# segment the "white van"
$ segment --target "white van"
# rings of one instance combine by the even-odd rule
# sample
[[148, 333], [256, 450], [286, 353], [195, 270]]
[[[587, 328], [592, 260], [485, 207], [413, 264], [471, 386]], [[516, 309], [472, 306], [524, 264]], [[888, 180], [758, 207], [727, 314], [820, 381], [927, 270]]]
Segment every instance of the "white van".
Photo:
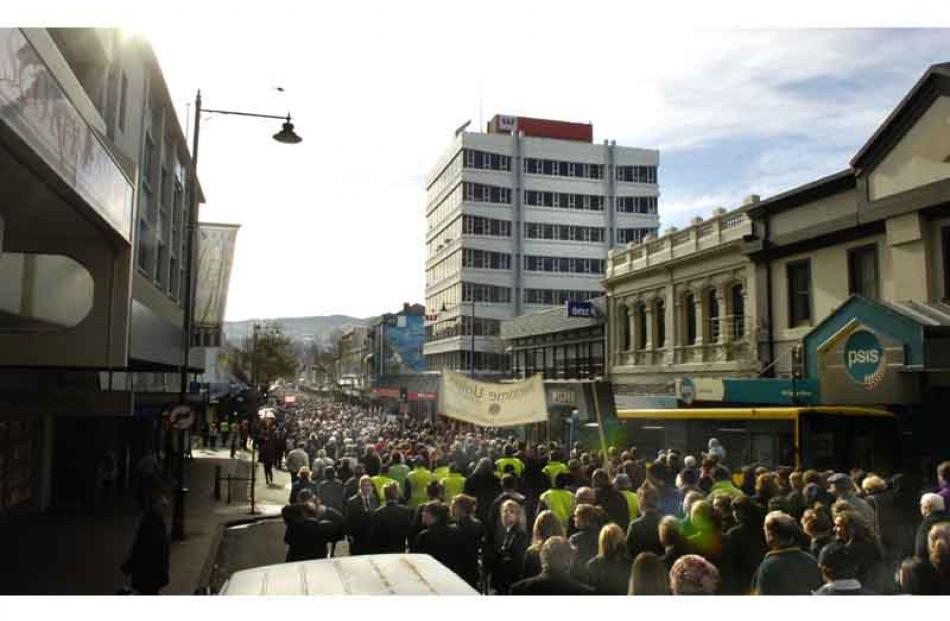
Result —
[[480, 595], [477, 591], [453, 572], [427, 554], [379, 554], [285, 563], [254, 568], [235, 572], [220, 590], [220, 595]]

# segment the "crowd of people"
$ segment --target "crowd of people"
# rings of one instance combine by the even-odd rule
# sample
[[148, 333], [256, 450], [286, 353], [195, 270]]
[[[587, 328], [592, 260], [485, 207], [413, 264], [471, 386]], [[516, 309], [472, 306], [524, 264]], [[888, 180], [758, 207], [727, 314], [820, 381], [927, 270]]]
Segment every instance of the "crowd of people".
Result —
[[306, 400], [269, 421], [260, 437], [261, 457], [270, 480], [273, 466], [286, 468], [293, 481], [284, 515], [288, 561], [327, 558], [344, 539], [351, 555], [410, 552], [430, 554], [482, 593], [522, 595], [565, 594], [950, 594], [950, 461], [939, 465], [935, 492], [922, 495], [917, 520], [907, 519], [898, 477], [887, 479], [874, 473], [801, 471], [787, 467], [749, 466], [734, 474], [725, 466], [725, 449], [715, 440], [692, 456], [672, 449], [647, 458], [634, 447], [611, 447], [605, 452], [550, 442], [531, 446], [502, 430], [485, 429], [454, 422], [433, 424], [358, 406]]

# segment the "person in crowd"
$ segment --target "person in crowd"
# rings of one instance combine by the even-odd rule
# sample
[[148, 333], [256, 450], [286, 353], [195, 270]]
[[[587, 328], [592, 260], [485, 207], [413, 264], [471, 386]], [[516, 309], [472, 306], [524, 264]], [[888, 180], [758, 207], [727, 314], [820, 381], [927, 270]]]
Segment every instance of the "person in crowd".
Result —
[[708, 445], [708, 455], [719, 463], [724, 465], [726, 461], [726, 451], [718, 439], [714, 438], [710, 438]]
[[711, 476], [713, 483], [708, 496], [712, 498], [723, 493], [729, 495], [734, 499], [746, 495], [732, 483], [730, 471], [724, 465], [715, 465], [711, 471]]
[[448, 465], [449, 471], [448, 475], [438, 480], [444, 489], [445, 498], [451, 499], [464, 492], [466, 478], [461, 474], [459, 465], [454, 461], [450, 461]]
[[703, 500], [704, 496], [701, 492], [695, 491], [693, 492], [688, 492], [685, 496], [682, 503], [682, 512], [683, 516], [679, 521], [679, 527], [680, 531], [685, 538], [689, 538], [697, 531], [691, 520], [691, 514], [692, 506], [696, 503]]
[[682, 499], [674, 484], [674, 476], [665, 462], [659, 460], [647, 465], [647, 479], [656, 490], [657, 494], [657, 509], [661, 515], [674, 515], [681, 516], [682, 509], [681, 505]]
[[359, 479], [359, 492], [348, 499], [346, 507], [346, 531], [349, 538], [350, 554], [355, 555], [368, 554], [370, 549], [372, 533], [372, 514], [381, 505], [376, 495], [371, 477], [364, 475]]
[[626, 543], [629, 557], [635, 558], [642, 552], [651, 552], [661, 557], [664, 553], [664, 549], [659, 540], [659, 533], [658, 528], [661, 516], [658, 510], [658, 495], [656, 489], [646, 482], [638, 491], [641, 513], [640, 517], [630, 523], [627, 533]]
[[492, 543], [486, 544], [485, 557], [485, 567], [490, 579], [490, 587], [497, 593], [502, 594], [507, 593], [511, 586], [520, 579], [521, 566], [528, 544], [523, 506], [516, 501], [508, 499], [501, 506], [501, 518], [502, 532]]
[[789, 491], [786, 496], [786, 500], [790, 515], [800, 521], [806, 507], [803, 491], [804, 487], [803, 472], [796, 470], [789, 473], [788, 477]]
[[369, 476], [372, 477], [379, 475], [381, 466], [381, 460], [374, 445], [367, 445], [360, 460]]
[[766, 542], [770, 550], [766, 555], [753, 576], [752, 589], [756, 595], [807, 595], [820, 588], [823, 582], [817, 562], [814, 557], [804, 552], [798, 547], [799, 531], [796, 521], [789, 515], [779, 512], [772, 512], [767, 515], [764, 522], [764, 533]]
[[311, 471], [307, 466], [303, 466], [298, 471], [296, 480], [291, 485], [291, 490], [288, 504], [294, 504], [300, 491], [304, 489], [308, 490], [315, 494], [317, 493], [317, 486], [311, 480]]
[[550, 458], [547, 463], [542, 469], [542, 471], [549, 479], [551, 485], [554, 485], [556, 476], [561, 472], [568, 473], [569, 471], [568, 466], [561, 461], [560, 453], [557, 451], [552, 451], [550, 454]]
[[301, 468], [309, 468], [311, 461], [305, 449], [306, 444], [303, 442], [298, 442], [295, 448], [287, 453], [286, 460], [287, 471], [291, 474], [292, 483], [296, 482]]
[[566, 473], [559, 473], [555, 478], [555, 482], [553, 487], [545, 491], [540, 495], [538, 508], [542, 511], [549, 509], [560, 522], [565, 533], [574, 510], [575, 505], [573, 493], [567, 489], [570, 479], [570, 475]]
[[401, 497], [403, 497], [405, 493], [407, 476], [412, 471], [404, 462], [403, 454], [399, 451], [394, 451], [389, 466], [388, 475], [398, 483]]
[[704, 500], [700, 500], [691, 506], [691, 522], [695, 531], [687, 539], [688, 545], [693, 552], [699, 554], [719, 568], [725, 561], [726, 553], [724, 539], [721, 524], [710, 503]]
[[834, 516], [834, 532], [836, 540], [847, 547], [851, 558], [855, 565], [856, 578], [868, 585], [877, 584], [880, 580], [880, 564], [883, 559], [878, 541], [866, 522], [858, 512], [851, 510], [842, 510]]
[[872, 595], [876, 593], [864, 587], [856, 576], [854, 563], [850, 552], [846, 546], [838, 542], [834, 542], [822, 548], [818, 561], [821, 573], [826, 584], [813, 593], [817, 595]]
[[391, 478], [388, 473], [389, 468], [388, 464], [382, 463], [379, 469], [379, 474], [370, 477], [376, 493], [381, 502], [385, 502], [384, 488], [391, 484], [395, 483], [399, 490], [399, 485], [397, 481]]
[[899, 593], [906, 595], [938, 595], [940, 590], [939, 580], [929, 560], [914, 556], [903, 560], [899, 567], [897, 574]]
[[531, 544], [526, 550], [522, 566], [522, 578], [529, 578], [541, 573], [540, 551], [545, 541], [554, 536], [564, 536], [565, 532], [561, 522], [552, 510], [544, 510], [539, 513], [535, 520], [532, 533]]
[[595, 505], [601, 508], [606, 515], [609, 522], [617, 524], [625, 533], [630, 521], [630, 513], [627, 502], [623, 495], [612, 486], [610, 478], [606, 470], [597, 468], [593, 473], [592, 480], [595, 496]]
[[920, 500], [920, 510], [922, 521], [916, 532], [914, 547], [914, 555], [919, 558], [926, 558], [928, 554], [928, 535], [933, 525], [942, 522], [950, 522], [950, 513], [946, 509], [943, 497], [935, 493], [925, 493]]
[[324, 505], [333, 509], [341, 514], [345, 512], [345, 501], [343, 483], [336, 477], [336, 471], [334, 467], [327, 467], [324, 472], [324, 479], [317, 484], [317, 495], [321, 500]]
[[428, 502], [422, 506], [422, 512], [424, 528], [417, 536], [414, 547], [418, 553], [428, 554], [452, 571], [461, 576], [463, 572], [460, 553], [463, 549], [463, 536], [458, 527], [451, 523], [449, 507], [440, 501], [434, 500]]
[[906, 547], [904, 540], [905, 525], [897, 501], [896, 490], [891, 488], [885, 479], [874, 473], [869, 473], [863, 480], [861, 484], [865, 499], [873, 509], [877, 526], [877, 533], [885, 560], [890, 564], [895, 564], [901, 557]]
[[373, 511], [371, 519], [369, 553], [377, 554], [390, 553], [405, 553], [408, 538], [412, 527], [413, 511], [409, 507], [399, 504], [401, 493], [399, 483], [394, 480], [383, 488], [385, 504]]
[[442, 501], [444, 495], [444, 491], [440, 483], [431, 479], [426, 488], [426, 502], [416, 507], [414, 511], [413, 524], [410, 533], [409, 541], [410, 547], [410, 551], [415, 551], [414, 547], [417, 536], [425, 527], [423, 516], [423, 509], [426, 504], [433, 501]]
[[170, 543], [164, 517], [168, 504], [168, 499], [162, 486], [153, 485], [146, 493], [146, 509], [139, 523], [129, 556], [121, 567], [122, 572], [130, 577], [131, 586], [136, 593], [144, 595], [157, 595], [169, 582]]
[[950, 512], [950, 460], [940, 463], [937, 469], [937, 482], [938, 486], [936, 493], [942, 497], [944, 501], [944, 505]]
[[490, 544], [503, 533], [504, 529], [501, 518], [501, 508], [503, 504], [509, 500], [513, 500], [519, 504], [525, 512], [526, 497], [517, 490], [518, 486], [518, 478], [513, 474], [507, 474], [502, 477], [501, 482], [502, 491], [492, 503], [488, 513], [488, 522], [486, 523], [488, 543]]
[[717, 593], [719, 586], [720, 578], [718, 569], [711, 563], [699, 555], [689, 554], [678, 559], [669, 572], [672, 595], [713, 595]]
[[809, 538], [810, 543], [809, 551], [816, 560], [819, 558], [821, 550], [824, 547], [834, 541], [834, 524], [828, 514], [820, 504], [815, 508], [805, 510], [801, 519], [801, 523], [803, 531]]
[[511, 444], [506, 444], [503, 450], [504, 456], [495, 461], [495, 465], [497, 473], [503, 477], [506, 471], [506, 466], [511, 466], [514, 471], [514, 475], [519, 478], [522, 477], [525, 467], [525, 465], [522, 460], [515, 456], [515, 447]]
[[814, 497], [805, 492], [805, 508], [813, 507], [816, 501], [828, 507], [832, 505], [835, 499], [833, 495], [827, 491], [827, 480], [822, 478], [821, 473], [814, 469], [807, 469], [803, 474], [803, 481], [804, 485], [803, 492], [808, 489], [809, 485], [814, 485]]
[[850, 476], [841, 473], [837, 473], [828, 478], [828, 482], [831, 491], [837, 501], [843, 501], [850, 505], [852, 509], [860, 515], [864, 522], [874, 534], [877, 532], [877, 528], [876, 517], [873, 509], [869, 503], [855, 494], [853, 482]]
[[630, 580], [627, 591], [628, 595], [670, 595], [669, 579], [671, 567], [666, 567], [662, 558], [651, 552], [642, 552], [634, 560], [630, 574]]
[[465, 494], [476, 498], [477, 516], [488, 528], [491, 522], [491, 509], [495, 499], [503, 492], [498, 478], [496, 477], [491, 459], [483, 456], [479, 461], [472, 475], [467, 478], [464, 490]]
[[761, 514], [766, 515], [769, 511], [769, 502], [774, 498], [780, 495], [780, 490], [773, 474], [768, 472], [756, 475], [755, 492], [753, 499], [758, 506]]
[[637, 495], [633, 490], [634, 489], [629, 475], [625, 472], [621, 472], [614, 477], [613, 484], [614, 488], [623, 496], [627, 504], [629, 521], [635, 520], [639, 515], [639, 499]]
[[598, 554], [598, 540], [600, 531], [605, 521], [606, 517], [602, 509], [590, 504], [578, 504], [575, 510], [574, 521], [577, 531], [568, 538], [576, 551], [574, 574], [575, 578], [589, 584], [588, 573], [588, 562]]
[[343, 516], [335, 510], [322, 504], [318, 496], [302, 491], [299, 495], [305, 498], [299, 505], [302, 509], [288, 525], [285, 540], [289, 545], [287, 561], [295, 561], [323, 559], [328, 557], [328, 545], [342, 539], [345, 527]]
[[485, 527], [475, 516], [475, 498], [459, 493], [452, 497], [450, 508], [450, 516], [460, 534], [460, 546], [458, 556], [458, 575], [468, 582], [472, 587], [478, 589], [480, 585], [479, 559], [482, 557], [485, 539]]
[[589, 595], [594, 593], [592, 588], [574, 579], [571, 574], [571, 569], [575, 562], [575, 552], [572, 545], [564, 538], [560, 536], [552, 536], [541, 546], [540, 557], [542, 568], [540, 574], [513, 583], [510, 588], [510, 594], [515, 595]]
[[691, 551], [688, 543], [686, 539], [682, 534], [679, 527], [679, 522], [674, 516], [664, 516], [661, 520], [658, 527], [658, 534], [660, 543], [664, 549], [664, 553], [661, 557], [666, 567], [667, 572], [670, 570], [677, 559]]
[[416, 509], [427, 502], [428, 495], [426, 491], [429, 483], [433, 481], [432, 473], [426, 468], [426, 459], [418, 455], [414, 460], [414, 466], [411, 472], [407, 474], [405, 486], [406, 486], [406, 496], [410, 508]]
[[632, 561], [627, 555], [624, 530], [615, 523], [609, 523], [601, 529], [598, 540], [598, 554], [587, 562], [587, 570], [588, 582], [598, 595], [623, 595], [627, 593], [629, 586], [631, 566]]
[[[351, 498], [359, 492], [360, 481], [366, 474], [364, 466], [360, 463], [356, 463], [352, 468], [350, 478], [343, 478], [344, 482], [344, 487], [343, 492], [346, 499]], [[343, 460], [347, 463], [348, 463], [348, 460]]]

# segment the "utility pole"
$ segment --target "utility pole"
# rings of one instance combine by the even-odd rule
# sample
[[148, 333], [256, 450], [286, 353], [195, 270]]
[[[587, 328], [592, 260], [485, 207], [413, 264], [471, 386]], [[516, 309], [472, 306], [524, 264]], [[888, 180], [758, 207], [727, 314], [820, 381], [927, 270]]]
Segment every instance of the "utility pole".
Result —
[[251, 454], [250, 501], [251, 505], [250, 510], [250, 514], [256, 514], [256, 475], [255, 446], [255, 434], [259, 416], [258, 411], [260, 404], [260, 389], [258, 381], [258, 337], [260, 325], [255, 323], [253, 327], [252, 373], [252, 380], [254, 387], [255, 403], [251, 413], [251, 419], [249, 423], [249, 433], [251, 437]]

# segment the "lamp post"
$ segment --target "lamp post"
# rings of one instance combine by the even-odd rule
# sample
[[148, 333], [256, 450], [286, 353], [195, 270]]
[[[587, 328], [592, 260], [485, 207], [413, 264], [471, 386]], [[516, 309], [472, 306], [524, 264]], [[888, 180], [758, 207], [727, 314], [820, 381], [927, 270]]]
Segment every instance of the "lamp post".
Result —
[[[471, 301], [472, 312], [471, 313], [471, 340], [470, 377], [474, 379], [475, 373], [475, 318], [476, 320], [475, 311], [475, 301], [473, 297]], [[443, 303], [441, 310], [443, 312], [447, 311], [447, 306]], [[458, 305], [461, 306], [462, 302]]]
[[[283, 120], [282, 129], [272, 136], [275, 141], [286, 144], [297, 144], [303, 140], [295, 133], [289, 112], [286, 116], [270, 115], [224, 110], [203, 109], [200, 89], [196, 94], [191, 167], [191, 197], [185, 239], [185, 288], [182, 339], [183, 356], [180, 371], [180, 386], [179, 403], [186, 404], [189, 359], [193, 325], [194, 283], [193, 267], [194, 261], [194, 240], [198, 219], [198, 199], [197, 164], [198, 160], [201, 114], [206, 113]], [[184, 431], [179, 431], [177, 477], [172, 518], [171, 537], [175, 540], [184, 540], [184, 450], [183, 443]]]

